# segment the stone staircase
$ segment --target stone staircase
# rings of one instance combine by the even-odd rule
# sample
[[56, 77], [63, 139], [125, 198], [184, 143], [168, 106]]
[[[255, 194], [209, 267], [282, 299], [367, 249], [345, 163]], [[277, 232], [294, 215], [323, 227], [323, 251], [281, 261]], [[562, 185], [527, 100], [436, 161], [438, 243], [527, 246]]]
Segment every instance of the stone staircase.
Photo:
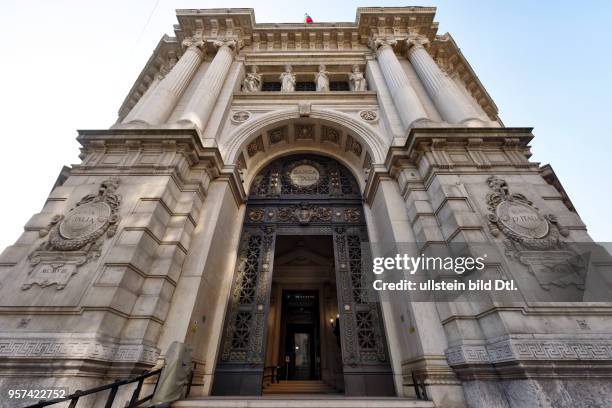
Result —
[[288, 394], [306, 394], [310, 395], [315, 394], [334, 394], [339, 392], [334, 388], [322, 381], [304, 380], [302, 381], [282, 381], [270, 384], [263, 388], [263, 395]]
[[[313, 395], [285, 393], [281, 392], [276, 394], [268, 394], [262, 397], [195, 397], [179, 401], [172, 404], [172, 408], [289, 408], [293, 407], [298, 408], [436, 408], [432, 401], [422, 401], [410, 398], [382, 397], [346, 397], [342, 394], [336, 393], [329, 394], [321, 393]], [[308, 385], [312, 389], [316, 388], [312, 385]], [[324, 390], [323, 386], [317, 389]]]

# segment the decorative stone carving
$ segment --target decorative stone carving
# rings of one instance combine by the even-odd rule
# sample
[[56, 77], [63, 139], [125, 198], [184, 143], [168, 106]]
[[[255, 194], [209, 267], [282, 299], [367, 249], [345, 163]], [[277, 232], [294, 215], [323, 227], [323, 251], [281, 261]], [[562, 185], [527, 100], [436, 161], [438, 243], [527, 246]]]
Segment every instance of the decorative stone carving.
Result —
[[331, 221], [332, 212], [331, 208], [325, 207], [320, 207], [303, 203], [297, 205], [280, 208], [278, 212], [278, 219], [284, 222], [291, 221], [295, 221], [302, 225], [306, 225], [313, 221]]
[[468, 345], [454, 346], [447, 349], [445, 354], [450, 365], [473, 364], [495, 364], [518, 360], [543, 361], [549, 362], [556, 360], [607, 360], [612, 358], [612, 343], [606, 340], [589, 339], [581, 340], [549, 339], [536, 340], [526, 339], [506, 339], [484, 345]]
[[239, 40], [232, 38], [222, 38], [214, 41], [213, 40], [213, 45], [217, 48], [227, 47], [233, 50], [233, 51], [237, 51], [242, 48], [243, 44], [241, 40]]
[[351, 136], [347, 134], [347, 137], [345, 151], [349, 151], [353, 153], [357, 156], [360, 157], [363, 150], [362, 145]]
[[55, 285], [57, 290], [64, 289], [71, 277], [77, 273], [78, 267], [99, 256], [102, 243], [100, 239], [105, 234], [110, 238], [116, 233], [117, 225], [120, 219], [118, 212], [121, 201], [121, 196], [115, 193], [119, 183], [119, 179], [111, 178], [102, 182], [97, 193], [86, 195], [65, 215], [55, 215], [47, 228], [40, 230], [39, 234], [42, 238], [48, 235], [48, 239], [29, 255], [28, 259], [32, 268], [22, 286], [22, 290], [30, 289], [34, 284], [44, 287]]
[[326, 70], [325, 64], [319, 64], [318, 72], [314, 75], [315, 79], [316, 89], [317, 92], [330, 92], [329, 81], [329, 74]]
[[378, 116], [376, 112], [371, 110], [364, 110], [366, 111], [361, 111], [359, 114], [362, 119], [369, 122], [375, 122], [378, 118]]
[[375, 51], [382, 47], [392, 47], [396, 45], [397, 44], [397, 40], [392, 36], [383, 37], [379, 36], [374, 36], [369, 39], [368, 44], [369, 48], [370, 48]]
[[295, 127], [295, 137], [294, 135], [295, 140], [313, 140], [314, 138], [314, 126], [310, 124], [297, 124]]
[[506, 181], [495, 176], [487, 178], [487, 183], [494, 192], [487, 194], [487, 203], [489, 211], [488, 217], [490, 232], [496, 237], [501, 232], [515, 244], [519, 246], [518, 249], [551, 249], [563, 247], [558, 235], [566, 236], [570, 233], [566, 229], [559, 227], [556, 217], [552, 215], [542, 216], [536, 206], [523, 195], [516, 193], [510, 193]]
[[251, 72], [247, 73], [243, 81], [243, 87], [242, 85], [243, 92], [251, 93], [261, 91], [263, 83], [261, 75], [257, 73], [258, 66], [254, 65], [251, 68]]
[[249, 157], [253, 157], [256, 154], [261, 151], [262, 152], [264, 151], [264, 147], [263, 142], [261, 135], [260, 135], [247, 146], [247, 152], [249, 156]]
[[295, 92], [296, 78], [292, 71], [292, 66], [288, 64], [285, 67], [285, 71], [279, 77], [281, 81], [281, 92]]
[[233, 113], [231, 117], [231, 121], [235, 123], [241, 123], [246, 121], [250, 118], [251, 114], [247, 111], [238, 111], [234, 113]]
[[358, 65], [354, 65], [352, 72], [349, 76], [349, 84], [351, 91], [367, 91], [367, 82], [365, 78]]
[[298, 106], [300, 117], [309, 117], [311, 113], [312, 108], [312, 104], [309, 102], [300, 102]]
[[185, 38], [182, 43], [182, 47], [186, 49], [193, 48], [197, 48], [201, 50], [203, 50], [205, 43], [203, 40], [202, 34], [201, 32], [197, 32], [191, 37]]
[[340, 132], [337, 130], [333, 128], [326, 126], [322, 126], [322, 129], [321, 142], [325, 142], [326, 141], [338, 145], [340, 144]]
[[563, 287], [574, 284], [578, 289], [583, 290], [586, 271], [586, 265], [584, 260], [564, 242], [560, 240], [560, 236], [569, 236], [569, 231], [559, 225], [556, 216], [550, 214], [543, 216], [535, 206], [524, 195], [510, 192], [506, 181], [495, 176], [491, 176], [487, 180], [488, 185], [494, 191], [487, 196], [489, 230], [496, 237], [502, 233], [505, 237], [506, 254], [527, 266], [530, 273], [535, 277], [542, 289], [550, 290], [552, 286]]
[[73, 359], [90, 359], [100, 361], [124, 362], [128, 363], [141, 362], [154, 365], [159, 354], [159, 350], [154, 347], [138, 344], [117, 344], [89, 337], [71, 335], [63, 337], [53, 337], [35, 338], [31, 337], [21, 338], [0, 338], [0, 359], [20, 358]]
[[287, 141], [287, 130], [286, 126], [282, 126], [271, 130], [268, 135], [270, 143], [271, 144], [276, 144], [281, 142], [282, 141]]

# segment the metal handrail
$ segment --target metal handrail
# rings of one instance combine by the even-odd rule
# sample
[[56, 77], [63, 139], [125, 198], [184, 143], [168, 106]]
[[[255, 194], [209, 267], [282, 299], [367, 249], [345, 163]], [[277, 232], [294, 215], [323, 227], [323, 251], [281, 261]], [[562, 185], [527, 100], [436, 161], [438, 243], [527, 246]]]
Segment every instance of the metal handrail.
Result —
[[420, 376], [416, 375], [414, 371], [411, 372], [412, 380], [412, 384], [407, 384], [409, 385], [413, 385], [415, 390], [415, 392], [417, 399], [422, 400], [428, 400], [428, 397], [424, 379]]
[[[111, 408], [119, 388], [121, 386], [138, 382], [137, 386], [133, 393], [129, 403], [125, 407], [130, 408], [137, 407], [141, 404], [149, 400], [153, 397], [159, 381], [159, 375], [162, 371], [161, 367], [160, 369], [148, 372], [132, 379], [118, 380], [112, 383], [88, 389], [84, 391], [78, 390], [74, 393], [68, 396], [60, 398], [44, 401], [40, 401], [36, 404], [30, 405], [24, 408], [41, 408], [63, 402], [70, 401], [69, 408], [75, 408], [80, 398], [89, 395], [108, 390], [110, 391], [104, 408]], [[138, 398], [145, 379], [154, 375], [158, 375], [153, 392], [149, 395], [141, 399]]]
[[[279, 382], [278, 381], [278, 372], [277, 374], [278, 367], [276, 366], [268, 366], [264, 367], [264, 374], [263, 378], [271, 378], [271, 383]], [[272, 370], [271, 374], [265, 374], [267, 370], [271, 370], [270, 369]]]

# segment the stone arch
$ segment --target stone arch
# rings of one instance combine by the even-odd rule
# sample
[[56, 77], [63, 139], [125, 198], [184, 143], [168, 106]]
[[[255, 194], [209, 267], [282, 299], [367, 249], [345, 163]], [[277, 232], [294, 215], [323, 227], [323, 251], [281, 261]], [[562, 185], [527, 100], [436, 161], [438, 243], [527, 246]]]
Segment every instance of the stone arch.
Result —
[[[362, 186], [370, 163], [383, 163], [387, 147], [384, 139], [372, 126], [344, 113], [329, 110], [313, 109], [307, 117], [301, 116], [298, 107], [270, 112], [240, 126], [221, 140], [220, 147], [226, 163], [237, 165], [243, 174], [245, 186], [248, 186], [253, 176], [270, 157], [276, 157], [294, 152], [305, 152], [318, 153], [332, 157], [340, 161], [352, 171]], [[302, 130], [302, 126], [313, 126], [312, 138], [297, 138], [298, 132]], [[329, 128], [339, 133], [338, 141], [329, 140]], [[275, 142], [273, 138], [281, 138]]]
[[295, 146], [288, 145], [285, 149], [281, 149], [271, 154], [266, 156], [260, 160], [244, 174], [244, 178], [243, 182], [245, 190], [248, 195], [252, 186], [253, 179], [270, 163], [282, 157], [301, 154], [313, 154], [331, 158], [337, 161], [348, 169], [357, 182], [361, 190], [363, 190], [366, 181], [363, 176], [363, 169], [357, 166], [352, 162], [347, 160], [346, 156], [337, 154], [337, 152], [329, 151], [311, 147], [300, 148]]

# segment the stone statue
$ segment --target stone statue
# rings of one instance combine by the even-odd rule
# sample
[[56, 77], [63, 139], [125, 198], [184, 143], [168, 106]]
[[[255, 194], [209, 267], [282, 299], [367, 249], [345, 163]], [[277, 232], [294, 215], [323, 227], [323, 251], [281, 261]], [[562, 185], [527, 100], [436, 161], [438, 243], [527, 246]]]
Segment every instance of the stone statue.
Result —
[[360, 70], [358, 65], [354, 65], [352, 73], [349, 76], [349, 84], [351, 91], [367, 91], [367, 83], [363, 73]]
[[319, 67], [319, 71], [315, 75], [316, 91], [321, 92], [326, 92], [330, 91], [329, 82], [329, 74], [326, 70], [325, 65], [321, 64]]
[[247, 92], [249, 93], [261, 91], [262, 85], [263, 85], [262, 76], [256, 72], [258, 68], [255, 64], [251, 68], [251, 72], [247, 73], [243, 81], [243, 92]]
[[292, 66], [288, 64], [285, 67], [285, 71], [280, 75], [281, 85], [281, 92], [294, 92], [295, 90], [296, 79], [294, 74], [292, 72]]

